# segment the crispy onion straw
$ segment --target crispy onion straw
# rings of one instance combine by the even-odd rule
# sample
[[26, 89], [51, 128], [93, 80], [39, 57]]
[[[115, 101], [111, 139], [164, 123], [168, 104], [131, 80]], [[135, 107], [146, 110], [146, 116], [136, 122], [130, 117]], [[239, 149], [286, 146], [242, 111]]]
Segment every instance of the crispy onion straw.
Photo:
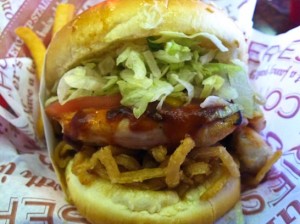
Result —
[[134, 150], [127, 152], [128, 150], [113, 146], [106, 146], [99, 149], [93, 149], [90, 147], [84, 147], [81, 151], [77, 153], [74, 159], [72, 171], [78, 176], [80, 181], [84, 184], [88, 184], [100, 177], [106, 179], [115, 184], [121, 184], [142, 189], [158, 190], [171, 189], [177, 192], [180, 197], [183, 197], [187, 191], [193, 187], [203, 184], [206, 189], [203, 194], [198, 196], [202, 199], [206, 200], [218, 193], [226, 184], [230, 176], [239, 177], [240, 175], [237, 164], [231, 156], [223, 146], [219, 146], [200, 148], [195, 148], [195, 144], [192, 138], [187, 136], [175, 150], [169, 155], [166, 146], [160, 146], [152, 148], [148, 152], [143, 150], [140, 151]]
[[192, 158], [199, 159], [207, 159], [212, 157], [216, 157], [220, 158], [224, 165], [228, 170], [230, 174], [234, 177], [239, 177], [240, 175], [239, 169], [236, 163], [233, 158], [226, 149], [225, 147], [221, 146], [214, 146], [216, 147], [201, 148], [192, 152]]
[[59, 168], [65, 168], [69, 162], [73, 157], [74, 151], [73, 147], [66, 143], [66, 142], [63, 141], [59, 142], [59, 143], [54, 150], [54, 156], [53, 154], [54, 159], [55, 160]]
[[169, 160], [168, 164], [166, 168], [166, 182], [169, 187], [175, 187], [179, 184], [180, 180], [180, 167], [184, 161], [187, 155], [195, 146], [195, 142], [190, 137], [186, 137], [182, 142], [180, 145], [171, 156]]

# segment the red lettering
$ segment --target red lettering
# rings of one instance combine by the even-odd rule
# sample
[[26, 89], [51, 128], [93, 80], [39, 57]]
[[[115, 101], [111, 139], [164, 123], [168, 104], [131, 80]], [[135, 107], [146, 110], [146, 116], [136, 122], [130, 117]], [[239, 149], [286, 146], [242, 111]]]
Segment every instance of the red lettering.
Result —
[[296, 76], [297, 72], [298, 71], [291, 71], [290, 76], [290, 78], [294, 78]]
[[17, 213], [18, 201], [16, 198], [11, 198], [9, 203], [8, 210], [6, 211], [0, 211], [0, 220], [5, 220], [9, 222], [7, 223], [13, 224], [15, 223], [16, 213]]
[[251, 41], [251, 43], [250, 43], [248, 52], [249, 54], [249, 60], [250, 62], [259, 63], [260, 61], [260, 59], [259, 59], [261, 51], [265, 50], [265, 49], [269, 46], [258, 42]]
[[11, 48], [7, 54], [6, 56], [9, 58], [10, 57], [17, 57], [21, 48], [22, 45], [23, 47], [23, 42], [20, 38], [16, 38], [15, 41], [11, 47]]
[[64, 205], [59, 211], [60, 215], [64, 220], [64, 221], [71, 222], [86, 224], [88, 223], [85, 218], [82, 217], [78, 212], [76, 208], [76, 207], [68, 205]]
[[[266, 97], [266, 102], [264, 106], [264, 110], [269, 111], [273, 110], [277, 107], [276, 111], [277, 115], [281, 117], [281, 118], [288, 119], [292, 118], [296, 116], [300, 110], [300, 95], [297, 93], [292, 93], [285, 95], [284, 96], [280, 90], [272, 90]], [[284, 109], [287, 108], [289, 109]]]
[[[285, 101], [289, 101], [291, 100], [293, 101], [289, 106], [288, 105], [289, 111], [285, 111], [281, 108], [280, 107], [277, 113], [280, 117], [285, 118], [287, 119], [292, 118], [299, 112], [300, 106], [300, 96], [298, 95], [289, 95], [285, 97], [284, 98]], [[292, 105], [294, 106], [291, 106]]]
[[41, 163], [48, 167], [51, 171], [54, 171], [54, 169], [50, 160], [49, 157], [42, 154], [39, 155], [39, 161], [40, 159]]
[[268, 188], [275, 193], [273, 194], [278, 196], [275, 198], [271, 201], [268, 202], [269, 206], [275, 206], [283, 200], [296, 186], [284, 173], [280, 172], [278, 173], [269, 175], [269, 181], [272, 181], [273, 185]]
[[2, 5], [2, 9], [4, 12], [5, 17], [9, 20], [12, 19], [14, 14], [13, 15], [12, 8], [10, 2], [11, 1], [8, 1], [4, 2], [0, 5]]
[[[5, 165], [1, 165], [0, 168], [0, 173], [2, 173], [10, 175], [14, 172], [16, 168], [16, 164], [11, 162]], [[5, 183], [7, 176], [5, 175], [1, 178], [1, 182], [4, 183]]]
[[276, 224], [274, 223], [275, 219], [274, 216], [271, 220], [266, 223], [267, 224]]
[[14, 71], [13, 78], [13, 83], [16, 89], [19, 90], [19, 87], [20, 77], [16, 75], [16, 74]]
[[21, 172], [20, 174], [24, 176], [25, 178], [29, 178], [29, 180], [26, 184], [27, 187], [33, 187], [31, 186], [40, 187], [48, 187], [53, 188], [53, 190], [57, 191], [57, 190], [61, 191], [61, 186], [53, 180], [49, 178], [43, 177], [45, 176], [40, 176], [32, 175], [32, 172], [28, 170]]
[[33, 64], [30, 65], [32, 66], [27, 66], [27, 68], [26, 68], [28, 72], [30, 72], [34, 77], [35, 75], [35, 69]]
[[282, 95], [281, 91], [277, 90], [275, 90], [273, 91], [267, 95], [266, 100], [266, 104], [265, 102], [264, 108], [266, 111], [270, 111], [277, 107], [279, 104], [281, 100], [282, 96]]
[[292, 163], [288, 160], [285, 160], [284, 158], [283, 163], [284, 165], [288, 167], [291, 171], [299, 177], [300, 177], [300, 170]]
[[25, 104], [22, 99], [23, 108], [24, 106], [24, 111], [27, 113], [32, 113], [33, 111], [33, 97], [34, 93], [33, 90], [29, 89], [27, 91], [27, 101]]
[[[297, 176], [294, 176], [298, 179], [300, 176], [300, 169], [298, 168], [299, 166], [298, 164], [300, 163], [300, 146], [297, 146], [284, 153], [284, 157], [288, 157], [286, 156], [291, 155], [293, 156], [288, 158], [289, 159], [285, 159], [284, 158], [283, 163], [292, 173], [290, 174], [295, 175]], [[294, 162], [291, 161], [294, 160]], [[297, 165], [295, 165], [296, 163]]]
[[279, 45], [274, 45], [276, 46], [272, 46], [269, 48], [268, 49], [264, 54], [262, 60], [263, 60], [267, 59], [265, 60], [269, 62], [271, 59], [272, 59], [273, 55], [277, 54], [280, 50], [280, 49]]
[[8, 90], [11, 90], [11, 86], [10, 88], [6, 83], [7, 76], [1, 71], [0, 72], [0, 86]]
[[293, 52], [294, 50], [295, 49], [291, 49], [287, 47], [286, 49], [282, 51], [278, 58], [281, 59], [285, 59], [290, 60], [291, 58], [290, 56], [289, 58], [289, 53], [287, 52]]
[[260, 212], [264, 209], [265, 205], [264, 199], [259, 195], [257, 194], [253, 194], [251, 195], [247, 195], [242, 197], [242, 200], [243, 214], [247, 215], [251, 215], [256, 214]]
[[28, 82], [30, 86], [34, 86], [35, 82], [35, 79], [34, 78], [30, 78]]
[[[30, 213], [28, 213], [29, 217], [28, 215], [30, 221], [39, 222], [37, 221], [44, 222], [45, 222], [49, 224], [53, 224], [53, 215], [56, 203], [52, 202], [38, 201], [25, 201], [25, 205], [43, 207], [42, 212]], [[45, 215], [43, 216], [36, 216], [37, 214], [41, 215]]]
[[32, 176], [32, 172], [28, 170], [22, 172], [19, 174], [24, 175], [22, 176], [28, 178]]
[[23, 62], [19, 60], [15, 60], [15, 64], [13, 65], [15, 65], [20, 69], [22, 69], [23, 65]]
[[32, 139], [26, 139], [26, 141], [24, 141], [23, 147], [27, 149], [28, 150], [35, 150], [40, 147], [37, 145], [36, 146], [36, 141], [35, 141]]
[[245, 0], [239, 4], [238, 6], [239, 10], [242, 6], [248, 2], [248, 0]]
[[274, 149], [278, 150], [282, 150], [284, 146], [283, 147], [283, 143], [280, 137], [275, 133], [270, 131], [266, 135], [266, 140], [267, 144], [271, 146]]
[[[286, 48], [281, 52], [278, 58], [279, 59], [290, 60], [293, 56], [294, 51], [295, 53], [295, 48], [293, 48], [293, 45], [298, 44], [300, 43], [300, 40], [296, 40], [294, 41]], [[297, 60], [297, 58], [300, 56], [297, 56], [293, 57]]]
[[[295, 211], [299, 214], [300, 214], [300, 202], [297, 200], [293, 200], [295, 201], [291, 201], [286, 208], [283, 209], [275, 215], [278, 216], [276, 217], [272, 217], [272, 219], [265, 224], [275, 224], [276, 219], [278, 222], [276, 223], [281, 223], [290, 224], [294, 222], [294, 223], [298, 223], [293, 221], [296, 221], [296, 217], [290, 214], [291, 209]], [[277, 217], [281, 217], [279, 218], [281, 219], [277, 218]], [[283, 223], [282, 221], [283, 219]]]
[[5, 69], [8, 67], [7, 61], [5, 59], [1, 59], [0, 62], [0, 68], [4, 70]]
[[298, 213], [299, 215], [300, 213], [300, 202], [297, 200], [293, 200], [295, 201], [290, 202], [286, 209], [282, 209], [277, 215], [278, 217], [280, 216], [283, 220], [285, 224], [290, 224], [296, 220], [296, 218], [295, 216], [291, 216], [290, 212], [289, 214], [290, 209], [292, 209]]

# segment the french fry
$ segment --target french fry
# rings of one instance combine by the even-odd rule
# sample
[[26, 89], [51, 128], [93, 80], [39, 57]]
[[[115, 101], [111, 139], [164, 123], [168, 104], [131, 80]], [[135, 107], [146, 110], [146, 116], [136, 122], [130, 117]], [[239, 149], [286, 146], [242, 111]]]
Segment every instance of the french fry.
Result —
[[[36, 67], [37, 77], [39, 81], [41, 80], [41, 76], [42, 74], [44, 61], [46, 52], [46, 48], [43, 42], [42, 41], [30, 28], [26, 27], [19, 27], [17, 28], [16, 28], [15, 32], [24, 42], [28, 48], [33, 59]], [[41, 114], [39, 110], [37, 121], [36, 130], [37, 134], [40, 139], [43, 138], [44, 134], [44, 129]]]
[[70, 21], [71, 21], [74, 15], [75, 9], [74, 4], [62, 3], [57, 6], [56, 11], [52, 32], [52, 37], [54, 37], [57, 32], [65, 25]]
[[15, 32], [24, 42], [28, 48], [33, 58], [36, 68], [37, 74], [38, 79], [41, 80], [41, 77], [43, 69], [44, 60], [46, 52], [46, 48], [43, 42], [42, 41], [30, 28], [26, 27], [19, 27], [17, 28], [16, 28]]
[[[33, 59], [36, 67], [36, 71], [38, 80], [40, 81], [42, 76], [44, 61], [46, 53], [46, 47], [42, 41], [30, 28], [26, 27], [17, 27], [15, 32], [24, 42], [28, 48]], [[75, 7], [71, 4], [59, 4], [56, 11], [55, 19], [53, 27], [52, 36], [68, 22], [72, 19], [75, 11]], [[39, 110], [36, 127], [36, 133], [41, 140], [44, 136], [44, 127], [40, 111]]]
[[36, 126], [36, 132], [39, 139], [42, 139], [44, 136], [44, 126], [41, 114], [41, 113], [39, 110]]

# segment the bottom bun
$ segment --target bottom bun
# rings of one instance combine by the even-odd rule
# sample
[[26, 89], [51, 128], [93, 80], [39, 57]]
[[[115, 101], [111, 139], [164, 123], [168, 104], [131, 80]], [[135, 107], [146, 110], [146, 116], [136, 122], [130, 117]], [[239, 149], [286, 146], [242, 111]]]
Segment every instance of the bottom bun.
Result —
[[102, 224], [115, 223], [128, 223], [133, 224], [137, 223], [152, 224], [157, 223], [161, 224], [166, 223], [191, 223], [204, 224], [212, 223], [222, 216], [232, 208], [240, 198], [240, 182], [239, 178], [230, 178], [222, 190], [217, 193], [214, 197], [208, 200], [199, 200], [200, 196], [205, 190], [203, 186], [189, 190], [186, 194], [184, 198], [180, 198], [175, 191], [168, 190], [164, 191], [159, 191], [143, 190], [127, 187], [122, 185], [112, 184], [108, 181], [100, 178], [87, 185], [82, 185], [76, 176], [72, 172], [72, 160], [66, 170], [66, 179], [69, 196], [72, 203], [76, 206], [78, 210], [86, 219], [92, 223]]

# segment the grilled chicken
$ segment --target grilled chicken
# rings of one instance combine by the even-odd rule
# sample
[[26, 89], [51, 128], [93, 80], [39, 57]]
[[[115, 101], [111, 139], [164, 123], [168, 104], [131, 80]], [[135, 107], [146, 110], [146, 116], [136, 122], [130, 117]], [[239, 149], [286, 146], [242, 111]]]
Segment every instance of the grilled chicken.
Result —
[[154, 107], [149, 109], [138, 120], [133, 115], [130, 109], [122, 106], [112, 109], [85, 109], [74, 112], [68, 112], [61, 114], [56, 119], [61, 125], [65, 136], [69, 139], [94, 145], [102, 145], [113, 144], [132, 149], [148, 149], [158, 145], [177, 146], [186, 135], [193, 137], [197, 146], [207, 146], [212, 145], [219, 141], [234, 131], [241, 121], [241, 116], [239, 112], [232, 113], [225, 117], [220, 117], [225, 107], [219, 106], [207, 108], [202, 108], [197, 104], [190, 104], [179, 107], [164, 107], [158, 110]]

